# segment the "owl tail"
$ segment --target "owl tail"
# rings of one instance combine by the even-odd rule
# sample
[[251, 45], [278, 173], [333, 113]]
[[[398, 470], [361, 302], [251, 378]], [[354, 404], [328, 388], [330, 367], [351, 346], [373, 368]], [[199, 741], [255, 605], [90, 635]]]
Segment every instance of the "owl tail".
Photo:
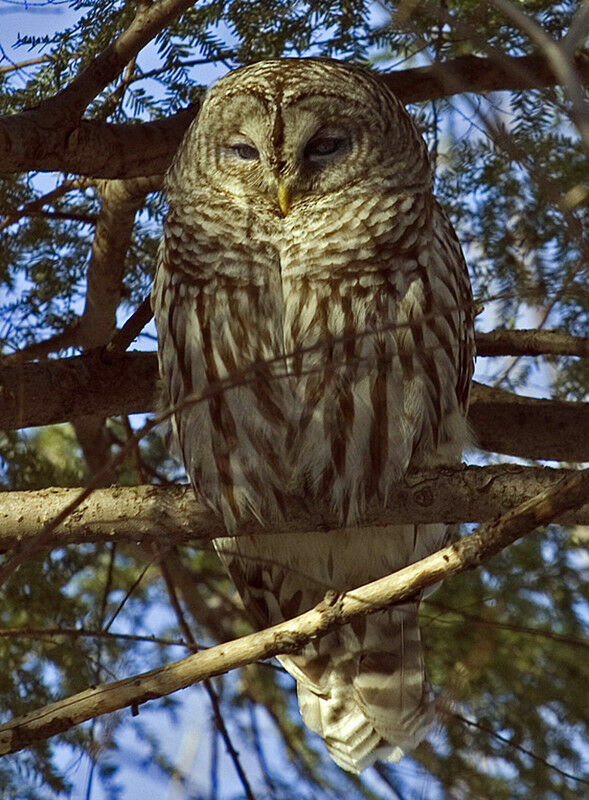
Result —
[[398, 761], [405, 752], [415, 748], [426, 735], [433, 721], [433, 702], [425, 669], [417, 617], [418, 603], [409, 603], [354, 620], [306, 647], [302, 654], [280, 658], [281, 663], [296, 679], [300, 711], [305, 724], [324, 739], [331, 757], [342, 769], [358, 774], [377, 760]]

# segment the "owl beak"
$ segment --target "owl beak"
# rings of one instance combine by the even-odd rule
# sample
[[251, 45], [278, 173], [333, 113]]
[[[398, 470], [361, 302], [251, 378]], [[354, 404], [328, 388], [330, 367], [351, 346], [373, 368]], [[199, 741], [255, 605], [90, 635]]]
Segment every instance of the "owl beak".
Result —
[[277, 194], [278, 198], [278, 203], [283, 216], [287, 215], [290, 209], [291, 205], [291, 198], [288, 189], [282, 181], [279, 181], [278, 184]]

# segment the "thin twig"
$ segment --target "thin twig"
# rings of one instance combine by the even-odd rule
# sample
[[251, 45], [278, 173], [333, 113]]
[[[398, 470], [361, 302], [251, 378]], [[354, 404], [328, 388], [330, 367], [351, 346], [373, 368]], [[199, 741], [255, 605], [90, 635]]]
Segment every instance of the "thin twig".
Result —
[[[543, 629], [524, 626], [486, 618], [481, 616], [467, 613], [462, 610], [428, 598], [422, 604], [421, 609], [429, 607], [435, 608], [445, 613], [457, 615], [474, 624], [522, 634], [540, 638], [545, 638], [563, 644], [589, 649], [589, 641]], [[429, 617], [421, 612], [422, 618], [430, 620], [433, 624], [452, 624], [451, 620], [440, 619], [440, 615]]]
[[538, 755], [531, 750], [513, 742], [508, 738], [486, 726], [465, 717], [455, 712], [451, 712], [452, 716], [464, 724], [469, 726], [478, 728], [509, 747], [518, 751], [538, 762], [542, 764], [566, 778], [571, 779], [578, 783], [589, 786], [589, 781], [566, 771]]
[[177, 646], [186, 647], [185, 639], [174, 639], [158, 637], [151, 635], [130, 634], [107, 631], [102, 629], [78, 628], [64, 628], [60, 627], [48, 628], [20, 627], [16, 628], [0, 629], [0, 638], [24, 638], [41, 639], [45, 638], [56, 639], [63, 637], [71, 639], [84, 638], [99, 638], [157, 644], [164, 646]]
[[138, 336], [153, 316], [153, 312], [151, 308], [149, 296], [144, 299], [133, 313], [120, 329], [114, 334], [110, 341], [105, 347], [103, 353], [103, 358], [107, 364], [112, 357], [125, 352], [134, 339]]
[[[243, 787], [248, 800], [256, 800], [253, 792], [227, 729], [221, 712], [219, 698], [210, 680], [204, 679], [203, 685], [210, 699], [217, 729], [219, 730]], [[165, 582], [170, 602], [175, 613], [179, 627], [186, 641], [192, 650], [197, 651], [197, 646], [191, 630], [186, 620], [176, 592], [175, 586], [164, 556], [158, 558], [161, 572]]]

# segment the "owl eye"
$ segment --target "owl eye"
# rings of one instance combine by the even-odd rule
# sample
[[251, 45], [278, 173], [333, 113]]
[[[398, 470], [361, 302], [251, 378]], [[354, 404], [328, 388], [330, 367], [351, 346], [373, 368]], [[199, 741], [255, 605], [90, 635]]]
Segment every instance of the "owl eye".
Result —
[[341, 150], [347, 145], [348, 140], [341, 136], [332, 136], [327, 135], [317, 137], [311, 140], [307, 145], [303, 155], [311, 160], [317, 160], [334, 155]]
[[231, 150], [241, 159], [251, 161], [259, 159], [259, 153], [257, 149], [252, 145], [244, 142], [245, 143], [238, 143], [231, 146]]

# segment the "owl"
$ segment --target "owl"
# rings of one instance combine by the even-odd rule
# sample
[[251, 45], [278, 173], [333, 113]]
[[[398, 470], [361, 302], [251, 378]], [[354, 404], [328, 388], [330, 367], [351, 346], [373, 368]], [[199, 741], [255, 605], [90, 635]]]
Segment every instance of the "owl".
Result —
[[[169, 206], [152, 295], [159, 340], [159, 365], [186, 471], [199, 498], [223, 518], [228, 536], [215, 545], [254, 623], [264, 627], [292, 617], [319, 603], [328, 589], [345, 592], [404, 567], [440, 548], [449, 536], [444, 523], [361, 527], [362, 518], [386, 504], [389, 491], [410, 471], [459, 461], [467, 435], [465, 420], [473, 362], [472, 298], [466, 265], [452, 226], [434, 198], [427, 148], [403, 106], [375, 74], [354, 65], [323, 59], [285, 59], [260, 62], [229, 73], [212, 87], [179, 149], [165, 182]], [[433, 720], [433, 701], [425, 670], [416, 599], [347, 623], [280, 661], [295, 678], [303, 722], [323, 738], [331, 756], [343, 769], [357, 773], [379, 759], [396, 760], [422, 740]], [[294, 503], [315, 514], [320, 528], [323, 513], [337, 516], [340, 530], [276, 534]], [[254, 518], [270, 532], [237, 537], [241, 523]]]

